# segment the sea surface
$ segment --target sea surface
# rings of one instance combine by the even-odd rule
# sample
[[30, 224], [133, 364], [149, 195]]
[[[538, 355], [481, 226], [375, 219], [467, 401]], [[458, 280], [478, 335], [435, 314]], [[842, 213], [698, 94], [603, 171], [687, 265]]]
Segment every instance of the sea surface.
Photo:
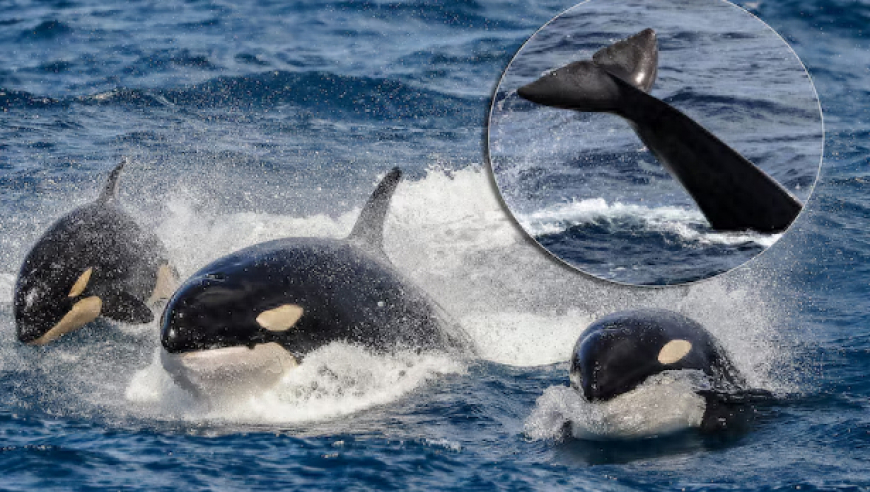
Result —
[[569, 264], [596, 277], [634, 285], [662, 285], [686, 283], [709, 278], [747, 262], [779, 239], [781, 235], [747, 231], [725, 232], [712, 229], [694, 200], [644, 145], [626, 120], [610, 113], [577, 112], [535, 104], [518, 97], [516, 89], [537, 79], [544, 73], [580, 60], [590, 60], [595, 52], [650, 27], [656, 31], [659, 67], [650, 94], [683, 112], [771, 176], [801, 202], [807, 201], [818, 175], [823, 149], [823, 122], [817, 97], [808, 72], [785, 40], [759, 18], [737, 6], [720, 0], [671, 0], [663, 3], [644, 0], [592, 0], [567, 10], [538, 31], [517, 53], [499, 84], [489, 119], [488, 152], [502, 199], [524, 230], [555, 256]]
[[[61, 0], [53, 2], [4, 2], [0, 8], [0, 422], [0, 490], [662, 490], [870, 490], [870, 243], [868, 239], [870, 6], [845, 0], [757, 0], [740, 4], [781, 33], [805, 64], [819, 95], [825, 119], [824, 161], [819, 183], [793, 227], [763, 254], [728, 273], [684, 287], [634, 288], [592, 279], [554, 259], [521, 230], [503, 207], [484, 157], [488, 111], [498, 81], [516, 51], [543, 24], [574, 4], [562, 1], [328, 2], [132, 2]], [[387, 220], [385, 248], [396, 267], [435, 298], [469, 333], [479, 354], [470, 360], [414, 352], [380, 356], [339, 342], [312, 354], [274, 390], [243, 398], [202, 403], [175, 387], [158, 364], [158, 325], [131, 326], [100, 320], [46, 348], [23, 347], [15, 338], [11, 299], [17, 271], [28, 250], [54, 219], [97, 196], [110, 169], [125, 155], [132, 160], [121, 179], [121, 202], [130, 215], [160, 236], [183, 277], [238, 247], [285, 236], [345, 236], [379, 177], [395, 165], [407, 170]], [[579, 421], [585, 414], [567, 391], [567, 359], [578, 334], [598, 316], [639, 306], [673, 308], [702, 323], [720, 340], [752, 385], [773, 391], [777, 401], [759, 407], [757, 420], [742, 433], [706, 436], [690, 429], [664, 437], [610, 441], [582, 439], [561, 432], [565, 416], [594, 433], [607, 419]], [[655, 418], [661, 398], [618, 411]]]

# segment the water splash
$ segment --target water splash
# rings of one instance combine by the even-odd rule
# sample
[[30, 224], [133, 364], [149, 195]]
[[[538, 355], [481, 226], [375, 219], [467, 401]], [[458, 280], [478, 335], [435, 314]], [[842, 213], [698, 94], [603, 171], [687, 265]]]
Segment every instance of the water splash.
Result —
[[[453, 171], [432, 168], [422, 179], [405, 181], [398, 189], [385, 228], [385, 250], [397, 269], [426, 291], [467, 330], [483, 359], [515, 366], [536, 366], [567, 360], [576, 339], [592, 320], [615, 311], [647, 307], [673, 309], [701, 322], [721, 342], [752, 386], [787, 392], [795, 388], [791, 343], [782, 336], [779, 325], [784, 309], [776, 294], [776, 276], [746, 272], [685, 287], [662, 289], [628, 288], [584, 276], [554, 260], [521, 232], [501, 206], [486, 172], [477, 167]], [[134, 327], [102, 321], [71, 335], [56, 346], [39, 349], [19, 345], [9, 305], [0, 310], [0, 356], [5, 376], [15, 383], [10, 388], [10, 404], [65, 415], [104, 415], [111, 420], [128, 417], [162, 420], [209, 419], [273, 424], [319, 418], [332, 418], [391, 403], [444, 374], [465, 374], [465, 362], [445, 357], [404, 353], [393, 356], [370, 355], [360, 348], [333, 344], [310, 356], [299, 369], [274, 390], [245, 401], [202, 405], [175, 387], [152, 357], [159, 347], [157, 322]], [[137, 222], [152, 223], [183, 277], [220, 256], [255, 243], [290, 236], [345, 237], [359, 214], [359, 206], [336, 215], [287, 215], [246, 212], [219, 214], [208, 206], [208, 198], [176, 188], [166, 197], [160, 217], [139, 212], [135, 196], [124, 203]], [[8, 264], [0, 275], [0, 287], [10, 292], [18, 265]], [[24, 253], [29, 236], [14, 245]]]
[[609, 204], [602, 198], [594, 198], [567, 202], [541, 209], [529, 214], [518, 214], [518, 220], [526, 231], [535, 236], [558, 234], [578, 225], [594, 223], [605, 223], [616, 229], [641, 230], [649, 232], [663, 232], [675, 234], [685, 243], [707, 245], [711, 244], [734, 245], [753, 243], [766, 247], [772, 246], [783, 234], [770, 234], [747, 231], [733, 232], [718, 232], [711, 230], [704, 216], [700, 211], [668, 206], [654, 207], [626, 204], [617, 201]]
[[605, 402], [590, 403], [575, 389], [563, 386], [550, 387], [538, 398], [535, 408], [524, 424], [524, 432], [529, 438], [559, 440], [564, 437], [566, 427], [573, 438], [589, 440], [608, 440], [639, 439], [657, 437], [700, 426], [705, 410], [704, 399], [693, 391], [697, 389], [698, 378], [694, 371], [669, 371], [651, 377], [636, 389]]
[[211, 398], [195, 398], [178, 388], [162, 368], [157, 354], [149, 366], [136, 372], [125, 392], [126, 399], [147, 414], [160, 418], [170, 415], [182, 420], [195, 421], [218, 421], [253, 424], [291, 424], [334, 419], [397, 400], [430, 381], [446, 374], [465, 374], [466, 364], [446, 354], [417, 354], [413, 352], [400, 352], [388, 355], [373, 354], [360, 347], [338, 342], [321, 348], [309, 354], [299, 366], [289, 371], [275, 387], [258, 394], [243, 392], [236, 394], [224, 394]]

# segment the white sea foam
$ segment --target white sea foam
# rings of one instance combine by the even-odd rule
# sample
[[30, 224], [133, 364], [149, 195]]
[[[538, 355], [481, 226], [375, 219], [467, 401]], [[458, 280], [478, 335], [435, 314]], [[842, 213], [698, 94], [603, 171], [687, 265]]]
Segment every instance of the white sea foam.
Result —
[[481, 357], [491, 361], [514, 366], [533, 366], [550, 364], [564, 361], [569, 359], [580, 330], [592, 322], [594, 318], [579, 310], [571, 310], [561, 315], [553, 314], [547, 315], [524, 312], [500, 312], [472, 314], [460, 318], [462, 324], [477, 343]]
[[[385, 250], [397, 269], [423, 288], [463, 326], [476, 344], [479, 354], [487, 360], [518, 366], [534, 366], [567, 360], [577, 336], [597, 317], [617, 310], [654, 307], [677, 310], [702, 323], [729, 348], [738, 367], [746, 372], [751, 382], [774, 387], [770, 375], [783, 360], [774, 335], [776, 306], [769, 303], [764, 290], [747, 284], [713, 280], [684, 288], [660, 289], [631, 289], [591, 279], [561, 265], [539, 249], [515, 225], [500, 204], [485, 171], [473, 168], [450, 172], [431, 170], [423, 180], [405, 182], [397, 189], [385, 227]], [[179, 198], [170, 207], [171, 214], [158, 230], [175, 258], [183, 259], [178, 268], [188, 274], [217, 256], [254, 243], [287, 236], [316, 236], [343, 237], [352, 229], [360, 207], [334, 218], [323, 215], [300, 217], [245, 213], [213, 218], [192, 212], [195, 207]], [[664, 220], [671, 218], [703, 218], [692, 211], [650, 209]], [[633, 210], [616, 208], [627, 215]]]
[[13, 295], [15, 282], [16, 278], [13, 274], [9, 273], [2, 273], [0, 276], [0, 299], [11, 299]]
[[243, 423], [297, 423], [332, 419], [391, 402], [434, 379], [447, 374], [463, 374], [467, 368], [463, 362], [444, 354], [417, 354], [411, 351], [387, 355], [373, 354], [360, 347], [339, 343], [333, 343], [310, 353], [299, 366], [288, 371], [283, 379], [272, 388], [256, 394], [242, 392], [236, 395], [224, 393], [211, 398], [195, 398], [178, 388], [161, 366], [159, 357], [155, 356], [149, 366], [135, 373], [125, 393], [127, 399], [137, 404], [140, 410], [159, 416], [172, 415], [185, 420], [229, 421]]
[[590, 403], [583, 398], [579, 391], [565, 386], [549, 387], [537, 401], [534, 410], [525, 422], [524, 432], [530, 439], [562, 439], [566, 425], [574, 438], [589, 440], [609, 440], [638, 439], [656, 437], [700, 426], [705, 410], [705, 400], [695, 393], [697, 375], [692, 371], [672, 371], [658, 374], [650, 378], [637, 388], [605, 402]]
[[650, 231], [674, 233], [687, 243], [732, 245], [748, 243], [755, 243], [767, 248], [780, 238], [782, 234], [765, 234], [748, 231], [734, 232], [718, 232], [707, 230], [705, 216], [699, 211], [670, 206], [652, 207], [615, 202], [608, 204], [602, 197], [565, 202], [541, 209], [528, 214], [518, 214], [517, 218], [523, 228], [533, 236], [561, 233], [574, 226], [596, 222], [623, 223], [631, 224]]
[[[398, 270], [420, 286], [465, 328], [483, 359], [516, 366], [536, 366], [567, 360], [576, 338], [594, 318], [620, 310], [648, 307], [677, 310], [701, 323], [720, 340], [751, 384], [777, 391], [792, 391], [795, 382], [782, 375], [791, 373], [790, 343], [777, 324], [787, 308], [777, 296], [776, 277], [765, 272], [756, 275], [744, 268], [691, 286], [662, 289], [634, 289], [594, 280], [555, 261], [519, 230], [500, 204], [486, 172], [477, 168], [448, 172], [432, 170], [421, 181], [406, 180], [398, 189], [385, 226], [385, 251]], [[308, 357], [294, 374], [274, 389], [249, 401], [204, 406], [177, 388], [151, 356], [159, 347], [157, 322], [135, 327], [108, 322], [54, 348], [21, 347], [15, 339], [10, 310], [3, 315], [0, 357], [7, 367], [37, 368], [42, 377], [67, 385], [65, 403], [77, 401], [139, 415], [142, 411], [157, 418], [210, 419], [276, 423], [327, 419], [396, 401], [413, 390], [445, 374], [463, 374], [466, 362], [446, 356], [403, 354], [392, 356], [367, 354], [363, 349], [331, 344]], [[277, 215], [247, 212], [225, 215], [215, 214], [196, 197], [177, 190], [166, 198], [163, 217], [141, 217], [132, 199], [124, 205], [140, 223], [152, 222], [184, 278], [219, 256], [262, 241], [290, 236], [345, 237], [353, 226], [362, 204], [336, 217]], [[0, 288], [11, 290], [17, 264], [0, 273]], [[77, 360], [64, 361], [63, 352]]]

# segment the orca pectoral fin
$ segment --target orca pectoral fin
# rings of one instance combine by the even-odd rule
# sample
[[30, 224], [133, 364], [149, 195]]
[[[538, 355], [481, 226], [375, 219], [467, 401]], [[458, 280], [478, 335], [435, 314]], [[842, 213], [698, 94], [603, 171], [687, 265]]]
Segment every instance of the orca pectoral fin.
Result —
[[110, 173], [103, 191], [97, 201], [99, 203], [107, 203], [116, 199], [118, 194], [118, 190], [119, 180], [121, 172], [129, 160], [125, 157], [120, 160], [121, 161]]
[[733, 390], [717, 390], [713, 389], [696, 391], [709, 402], [714, 402], [727, 405], [737, 405], [762, 403], [774, 401], [775, 397], [773, 393], [767, 390], [754, 388]]
[[141, 324], [150, 322], [154, 319], [154, 315], [145, 302], [126, 292], [115, 292], [105, 296], [101, 315], [117, 321], [133, 324]]
[[402, 177], [402, 171], [396, 166], [381, 180], [363, 208], [361, 213], [348, 238], [352, 240], [357, 240], [374, 251], [382, 252], [383, 234], [384, 223], [389, 206], [391, 198]]
[[705, 399], [705, 411], [702, 419], [701, 430], [705, 432], [720, 432], [724, 431], [737, 432], [745, 431], [754, 420], [756, 416], [756, 404], [774, 401], [774, 395], [769, 391], [758, 389], [745, 389], [732, 391], [704, 390], [696, 392]]
[[648, 28], [626, 39], [617, 42], [596, 52], [593, 56], [593, 61], [599, 66], [612, 75], [617, 77], [645, 92], [649, 92], [653, 85], [657, 75], [658, 55], [656, 34], [653, 29]]

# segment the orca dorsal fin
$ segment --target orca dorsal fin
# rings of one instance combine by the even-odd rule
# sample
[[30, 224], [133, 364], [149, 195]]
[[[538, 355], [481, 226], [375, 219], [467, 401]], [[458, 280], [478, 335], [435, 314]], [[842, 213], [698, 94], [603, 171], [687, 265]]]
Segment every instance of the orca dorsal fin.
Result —
[[396, 166], [381, 180], [363, 208], [361, 213], [348, 238], [359, 242], [377, 251], [382, 252], [384, 222], [391, 198], [402, 176], [402, 171]]
[[619, 41], [596, 52], [592, 58], [595, 63], [610, 74], [619, 78], [639, 89], [648, 93], [656, 80], [658, 61], [658, 53], [656, 33], [653, 29], [648, 28], [630, 37]]
[[115, 200], [118, 194], [119, 179], [121, 172], [128, 161], [127, 157], [123, 157], [118, 165], [110, 173], [103, 191], [97, 201], [99, 203], [108, 203]]

